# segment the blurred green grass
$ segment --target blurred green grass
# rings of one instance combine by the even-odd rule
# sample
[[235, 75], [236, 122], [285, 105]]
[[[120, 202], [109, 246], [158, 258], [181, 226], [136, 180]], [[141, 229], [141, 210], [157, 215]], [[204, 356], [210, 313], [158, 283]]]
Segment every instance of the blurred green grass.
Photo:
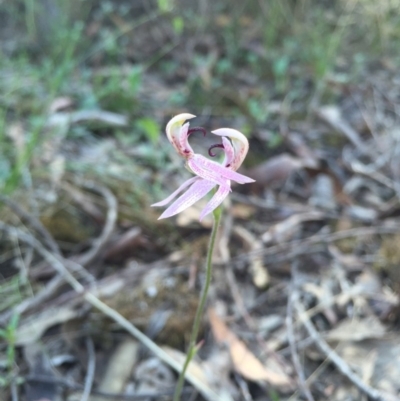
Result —
[[[137, 161], [157, 168], [156, 160], [164, 160], [165, 155], [158, 143], [164, 116], [172, 110], [189, 109], [198, 112], [211, 109], [215, 115], [244, 116], [244, 130], [250, 131], [266, 125], [269, 116], [265, 105], [274, 100], [288, 99], [304, 103], [306, 109], [314, 97], [336, 100], [326, 82], [332, 78], [344, 84], [360, 82], [375, 62], [387, 61], [397, 68], [399, 61], [397, 48], [400, 32], [400, 16], [395, 11], [400, 1], [384, 0], [378, 3], [371, 0], [338, 0], [330, 2], [306, 0], [248, 0], [244, 2], [223, 0], [183, 1], [166, 0], [150, 1], [104, 1], [78, 0], [73, 2], [41, 0], [17, 0], [1, 4], [0, 21], [6, 22], [0, 33], [3, 37], [0, 58], [0, 157], [0, 189], [8, 194], [20, 185], [23, 172], [32, 168], [31, 160], [35, 152], [40, 152], [42, 134], [50, 105], [56, 97], [68, 96], [74, 99], [78, 109], [98, 108], [128, 115], [131, 125], [126, 129], [108, 130], [105, 135], [115, 135], [123, 141], [145, 147], [143, 159], [137, 157]], [[172, 91], [166, 104], [153, 102], [142, 79], [147, 76], [158, 77], [167, 85], [185, 89]], [[25, 144], [23, 149], [17, 149], [6, 128], [15, 120], [24, 124]], [[94, 134], [90, 129], [72, 128], [68, 135], [75, 137]]]

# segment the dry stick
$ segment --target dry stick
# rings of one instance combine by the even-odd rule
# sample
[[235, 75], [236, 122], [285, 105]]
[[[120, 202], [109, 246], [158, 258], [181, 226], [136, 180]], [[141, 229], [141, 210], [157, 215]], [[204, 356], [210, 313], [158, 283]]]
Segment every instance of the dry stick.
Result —
[[89, 251], [82, 255], [78, 256], [77, 261], [80, 265], [86, 266], [92, 261], [96, 258], [99, 253], [103, 248], [104, 244], [109, 240], [112, 233], [114, 231], [117, 220], [118, 212], [118, 203], [116, 198], [113, 194], [108, 188], [101, 186], [89, 181], [84, 181], [83, 186], [87, 188], [101, 194], [105, 198], [108, 208], [106, 220], [104, 227], [101, 234], [94, 242], [93, 247]]
[[[100, 236], [95, 240], [92, 248], [87, 252], [77, 257], [77, 261], [69, 260], [64, 260], [64, 263], [71, 269], [81, 272], [90, 281], [94, 282], [94, 277], [84, 269], [98, 254], [109, 239], [116, 225], [118, 212], [118, 204], [116, 199], [112, 192], [106, 188], [95, 184], [89, 181], [85, 181], [82, 185], [89, 189], [99, 193], [105, 198], [107, 205], [107, 212], [106, 221]], [[22, 302], [13, 310], [8, 310], [0, 316], [0, 323], [6, 322], [10, 317], [12, 313], [16, 313], [20, 314], [34, 308], [51, 297], [65, 281], [63, 274], [58, 274], [50, 280], [45, 287], [33, 297]], [[13, 210], [15, 214], [25, 221], [40, 234], [45, 240], [51, 251], [60, 257], [62, 257], [61, 251], [53, 237], [37, 218], [33, 216], [4, 196], [0, 195], [0, 200], [2, 201]]]
[[252, 251], [238, 256], [232, 259], [241, 259], [244, 257], [248, 258], [248, 257], [260, 254], [265, 255], [273, 255], [281, 252], [285, 252], [289, 249], [294, 248], [304, 249], [307, 246], [314, 245], [323, 242], [332, 242], [351, 237], [365, 236], [381, 234], [394, 234], [400, 232], [400, 224], [396, 221], [393, 220], [393, 225], [386, 225], [371, 227], [363, 227], [350, 229], [327, 234], [316, 234], [303, 240], [296, 240], [276, 245], [260, 250]]
[[362, 381], [352, 370], [349, 366], [328, 344], [321, 336], [309, 319], [305, 310], [299, 301], [299, 297], [296, 291], [294, 291], [294, 306], [299, 318], [303, 324], [310, 336], [321, 351], [325, 354], [326, 358], [330, 360], [344, 376], [346, 376], [361, 392], [365, 394], [371, 399], [377, 401], [384, 401], [384, 399], [380, 392]]
[[81, 401], [87, 401], [91, 393], [92, 388], [94, 380], [96, 362], [96, 358], [94, 346], [92, 339], [90, 337], [86, 337], [86, 346], [88, 353], [88, 362], [87, 371], [83, 393], [81, 397]]
[[44, 239], [47, 245], [51, 251], [61, 256], [61, 252], [59, 247], [55, 240], [44, 226], [38, 219], [27, 212], [16, 203], [11, 201], [8, 197], [0, 194], [0, 201], [7, 205], [12, 211], [30, 226], [38, 232]]
[[18, 392], [18, 387], [16, 381], [12, 381], [11, 386], [11, 391], [12, 401], [19, 401]]
[[[11, 201], [8, 197], [0, 194], [0, 201], [7, 205], [20, 219], [34, 229], [39, 234], [42, 236], [50, 250], [57, 255], [61, 256], [60, 248], [52, 236], [39, 220], [37, 218], [26, 211], [16, 203]], [[8, 310], [0, 315], [0, 323], [4, 324], [14, 312], [20, 314], [35, 307], [51, 296], [60, 286], [64, 281], [63, 276], [57, 275], [47, 284], [45, 288], [33, 297], [22, 302], [13, 310]]]
[[[84, 286], [69, 272], [60, 258], [55, 256], [42, 246], [42, 244], [33, 237], [19, 229], [15, 228], [0, 221], [0, 230], [4, 232], [11, 237], [16, 237], [22, 241], [32, 246], [59, 274], [63, 275], [65, 279], [76, 292], [82, 295], [84, 299], [94, 307], [113, 320], [128, 332], [152, 352], [165, 363], [179, 373], [182, 369], [181, 364], [169, 355], [166, 351], [161, 348], [119, 313], [104, 303], [91, 293], [86, 291]], [[206, 386], [197, 378], [188, 371], [185, 376], [189, 382], [197, 388], [208, 401], [221, 401], [221, 398], [211, 389]]]
[[[169, 397], [173, 394], [173, 390], [169, 391], [159, 392], [158, 393], [152, 392], [136, 394], [126, 394], [108, 393], [94, 389], [91, 394], [100, 398], [116, 400], [132, 400], [159, 401], [163, 397]], [[84, 386], [66, 379], [51, 377], [43, 375], [28, 375], [18, 377], [27, 382], [32, 382], [48, 384], [54, 384], [68, 389], [77, 390], [83, 390]]]
[[[288, 338], [292, 359], [299, 381], [300, 387], [303, 393], [306, 397], [308, 401], [314, 401], [314, 399], [307, 384], [305, 376], [304, 371], [300, 362], [299, 357], [297, 350], [296, 343], [294, 335], [293, 314], [293, 305], [295, 301], [294, 296], [295, 280], [295, 276], [292, 272], [292, 281], [290, 291], [288, 295], [287, 311], [286, 320], [286, 326], [287, 330]], [[292, 270], [296, 269], [293, 262], [292, 266]]]

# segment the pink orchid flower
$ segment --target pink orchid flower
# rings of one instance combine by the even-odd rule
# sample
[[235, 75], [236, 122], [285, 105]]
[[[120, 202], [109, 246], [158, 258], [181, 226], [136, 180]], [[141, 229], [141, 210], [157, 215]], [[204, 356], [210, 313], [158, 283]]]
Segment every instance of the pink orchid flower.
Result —
[[166, 205], [176, 198], [184, 189], [190, 187], [163, 212], [159, 219], [168, 218], [181, 212], [195, 203], [206, 195], [215, 187], [219, 187], [214, 195], [201, 212], [200, 217], [200, 221], [219, 206], [227, 196], [231, 190], [231, 180], [241, 184], [254, 182], [254, 180], [244, 175], [235, 172], [241, 165], [247, 154], [249, 146], [247, 139], [243, 134], [236, 130], [228, 128], [224, 128], [212, 131], [213, 134], [222, 137], [222, 144], [218, 144], [211, 147], [209, 151], [210, 156], [214, 156], [211, 149], [218, 148], [223, 148], [225, 155], [224, 161], [220, 164], [213, 161], [199, 154], [195, 153], [189, 144], [188, 139], [189, 135], [198, 131], [206, 133], [205, 129], [200, 127], [189, 128], [189, 123], [184, 122], [196, 116], [187, 113], [183, 113], [176, 116], [169, 121], [166, 128], [166, 133], [169, 140], [179, 154], [186, 159], [186, 166], [195, 176], [183, 183], [180, 187], [164, 200], [152, 205], [158, 207]]

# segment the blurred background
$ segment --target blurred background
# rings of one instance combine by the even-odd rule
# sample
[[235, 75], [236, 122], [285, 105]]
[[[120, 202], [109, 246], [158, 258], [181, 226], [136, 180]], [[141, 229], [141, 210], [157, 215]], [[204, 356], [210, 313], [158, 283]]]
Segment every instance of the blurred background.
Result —
[[[261, 142], [248, 163], [255, 164], [258, 150], [261, 158], [283, 144], [282, 117], [295, 126], [310, 122], [319, 106], [344, 101], [343, 96], [356, 85], [365, 86], [366, 79], [394, 72], [397, 67], [397, 49], [399, 20], [396, 1], [353, 1], [316, 2], [304, 0], [226, 2], [222, 1], [101, 1], [79, 0], [68, 3], [55, 0], [3, 1], [1, 5], [1, 82], [2, 160], [0, 185], [7, 193], [20, 184], [22, 171], [33, 157], [49, 146], [63, 146], [64, 139], [79, 146], [78, 152], [57, 154], [67, 172], [82, 173], [86, 168], [95, 174], [106, 168], [105, 176], [110, 175], [110, 165], [85, 163], [85, 158], [75, 159], [79, 152], [94, 152], [105, 143], [115, 141], [129, 148], [132, 173], [140, 166], [159, 168], [171, 155], [158, 145], [165, 144], [163, 129], [166, 121], [179, 111], [188, 110], [205, 119], [218, 117]], [[72, 110], [81, 112], [62, 133], [53, 133], [63, 124], [52, 114]], [[93, 114], [96, 109], [121, 114], [121, 120], [95, 121], [90, 117], [108, 118]], [[45, 170], [51, 172], [51, 157], [49, 153]], [[15, 146], [17, 139], [18, 126], [21, 133], [20, 144]], [[137, 188], [142, 174], [137, 174], [135, 182]]]
[[[225, 125], [242, 131], [250, 140], [250, 152], [241, 171], [257, 180], [255, 184], [235, 188], [226, 206], [215, 263], [214, 283], [201, 335], [205, 342], [197, 361], [202, 385], [188, 384], [184, 400], [359, 400], [362, 394], [377, 388], [389, 400], [399, 398], [400, 356], [399, 328], [400, 252], [400, 113], [400, 0], [197, 0], [0, 0], [0, 347], [0, 399], [16, 401], [100, 400], [124, 394], [129, 399], [169, 400], [176, 376], [173, 370], [73, 291], [42, 250], [49, 252], [86, 288], [97, 288], [96, 295], [179, 360], [186, 349], [203, 275], [210, 221], [197, 222], [202, 203], [171, 219], [157, 221], [162, 210], [149, 207], [176, 189], [190, 175], [166, 139], [164, 129], [170, 117], [185, 111], [197, 115], [194, 125], [211, 130]], [[368, 390], [348, 379], [310, 339], [315, 337], [299, 319], [304, 310], [318, 338], [337, 350], [345, 366], [350, 366], [366, 385]], [[196, 134], [190, 137], [196, 151], [206, 154], [214, 139]], [[125, 366], [123, 374], [115, 366]]]

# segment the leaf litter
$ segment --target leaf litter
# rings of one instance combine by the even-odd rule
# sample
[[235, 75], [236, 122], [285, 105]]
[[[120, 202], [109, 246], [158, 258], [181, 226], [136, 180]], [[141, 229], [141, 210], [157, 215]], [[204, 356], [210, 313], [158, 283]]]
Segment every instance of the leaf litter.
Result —
[[[226, 216], [217, 254], [208, 314], [204, 316], [196, 359], [191, 363], [184, 395], [191, 400], [261, 401], [298, 399], [319, 400], [399, 399], [400, 355], [399, 202], [398, 89], [396, 72], [381, 66], [358, 85], [336, 85], [330, 96], [339, 91], [334, 103], [320, 98], [310, 114], [304, 102], [270, 101], [267, 121], [257, 120], [250, 98], [257, 94], [256, 81], [244, 70], [231, 79], [241, 96], [217, 87], [218, 104], [205, 123], [211, 128], [225, 124], [241, 126], [250, 121], [250, 164], [243, 171], [257, 182], [232, 197], [225, 210]], [[0, 299], [7, 306], [0, 309], [0, 373], [5, 400], [15, 399], [16, 390], [22, 400], [99, 400], [108, 397], [131, 399], [170, 399], [176, 379], [176, 367], [182, 365], [202, 281], [209, 222], [196, 223], [197, 212], [189, 209], [172, 222], [160, 222], [149, 206], [163, 192], [163, 181], [183, 182], [176, 165], [161, 148], [154, 158], [154, 144], [163, 149], [165, 138], [131, 138], [128, 134], [137, 115], [110, 107], [83, 108], [74, 96], [61, 94], [50, 101], [39, 150], [32, 158], [31, 185], [1, 198], [2, 241]], [[178, 92], [188, 92], [181, 80], [195, 80], [190, 59], [204, 48], [212, 55], [195, 69], [203, 91], [213, 92], [213, 76], [222, 50], [211, 34], [202, 38], [193, 37], [186, 53], [177, 45], [167, 56], [181, 66], [161, 72], [151, 68], [144, 72], [140, 99], [160, 127], [181, 107], [170, 101]], [[133, 41], [129, 53], [136, 60], [145, 59], [175, 34], [169, 25], [146, 22], [138, 35], [129, 34]], [[89, 292], [136, 326], [168, 355], [170, 363], [157, 357], [110, 318], [87, 302]], [[27, 145], [28, 129], [16, 118], [6, 127], [7, 138], [21, 157]], [[66, 279], [34, 246], [34, 238], [82, 284], [82, 292], [72, 290]], [[131, 29], [120, 16], [115, 15], [107, 22], [128, 33]], [[112, 69], [92, 67], [99, 78], [112, 76]], [[249, 36], [243, 38], [245, 48], [263, 47]], [[264, 139], [278, 135], [277, 147], [271, 149]], [[11, 330], [14, 313], [21, 314], [17, 329]], [[24, 298], [9, 295], [17, 283]], [[93, 35], [100, 31], [99, 24], [90, 26]], [[127, 66], [120, 65], [121, 73], [127, 75]], [[199, 107], [199, 115], [209, 113]], [[139, 46], [145, 39], [149, 46]]]

